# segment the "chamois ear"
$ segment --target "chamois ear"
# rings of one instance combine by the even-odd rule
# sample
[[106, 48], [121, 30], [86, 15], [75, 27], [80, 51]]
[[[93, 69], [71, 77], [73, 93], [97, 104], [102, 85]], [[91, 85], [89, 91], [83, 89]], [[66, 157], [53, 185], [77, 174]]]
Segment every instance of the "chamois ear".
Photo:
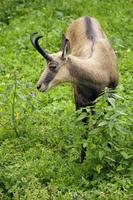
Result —
[[64, 34], [63, 35], [63, 39], [61, 47], [62, 53], [62, 58], [65, 59], [66, 57], [70, 52], [70, 43], [68, 39], [66, 38]]

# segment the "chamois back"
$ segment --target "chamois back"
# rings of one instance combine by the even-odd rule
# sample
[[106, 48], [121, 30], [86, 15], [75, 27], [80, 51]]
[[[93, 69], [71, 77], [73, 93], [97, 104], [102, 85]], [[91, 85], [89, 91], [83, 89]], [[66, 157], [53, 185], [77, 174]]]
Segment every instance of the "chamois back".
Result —
[[80, 57], [88, 57], [90, 56], [92, 52], [92, 48], [95, 41], [99, 39], [104, 38], [106, 37], [104, 33], [103, 33], [101, 28], [100, 25], [97, 20], [91, 17], [81, 17], [74, 21], [69, 27], [67, 31], [66, 36], [70, 42], [71, 54], [72, 55]]

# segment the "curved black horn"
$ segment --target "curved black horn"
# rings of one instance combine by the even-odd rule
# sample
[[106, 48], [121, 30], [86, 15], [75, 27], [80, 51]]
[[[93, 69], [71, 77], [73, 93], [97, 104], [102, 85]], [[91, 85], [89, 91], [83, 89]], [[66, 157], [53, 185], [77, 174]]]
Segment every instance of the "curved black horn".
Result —
[[31, 34], [30, 37], [31, 42], [34, 47], [46, 60], [51, 61], [54, 59], [39, 45], [38, 40], [44, 36], [39, 36], [34, 39], [33, 37], [37, 34], [39, 33], [35, 32]]

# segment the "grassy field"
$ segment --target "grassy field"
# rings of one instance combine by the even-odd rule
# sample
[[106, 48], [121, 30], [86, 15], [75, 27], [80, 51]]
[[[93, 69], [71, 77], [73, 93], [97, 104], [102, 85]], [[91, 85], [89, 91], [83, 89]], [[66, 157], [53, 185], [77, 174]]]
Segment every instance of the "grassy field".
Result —
[[[132, 115], [133, 109], [133, 25], [131, 21], [133, 18], [133, 4], [132, 0], [76, 0], [72, 1], [68, 0], [0, 0], [0, 108], [0, 200], [93, 200], [97, 199], [102, 200], [133, 200], [133, 117]], [[117, 54], [120, 79], [115, 99], [110, 99], [112, 106], [108, 106], [106, 102], [108, 96], [107, 92], [99, 99], [96, 108], [97, 116], [90, 116], [90, 122], [88, 125], [89, 136], [87, 141], [80, 140], [85, 128], [80, 121], [83, 116], [80, 112], [76, 112], [71, 87], [68, 83], [58, 87], [44, 94], [37, 92], [36, 87], [36, 83], [44, 66], [44, 62], [42, 58], [33, 48], [30, 42], [29, 37], [30, 33], [37, 31], [45, 36], [44, 37], [41, 44], [50, 52], [58, 51], [60, 47], [62, 34], [73, 20], [83, 15], [89, 15], [98, 19], [109, 38]], [[80, 155], [80, 148], [82, 141], [87, 148], [87, 160], [81, 165], [77, 161]]]

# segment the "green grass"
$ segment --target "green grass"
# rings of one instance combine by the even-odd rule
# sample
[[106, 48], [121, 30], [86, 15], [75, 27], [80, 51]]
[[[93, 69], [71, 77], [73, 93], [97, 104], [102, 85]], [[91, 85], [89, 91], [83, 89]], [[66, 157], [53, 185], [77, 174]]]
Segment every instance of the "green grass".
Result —
[[[65, 1], [53, 0], [49, 1], [43, 0], [10, 0], [0, 1], [0, 77], [0, 123], [0, 199], [5, 200], [91, 200], [99, 199], [102, 200], [133, 200], [133, 134], [132, 121], [133, 104], [133, 63], [132, 59], [133, 55], [133, 26], [131, 22], [133, 10], [132, 0], [95, 0], [91, 1], [85, 0]], [[112, 106], [108, 106], [106, 102], [108, 96], [107, 92], [99, 99], [96, 108], [97, 116], [90, 116], [90, 122], [88, 125], [89, 136], [87, 141], [81, 141], [81, 136], [86, 129], [79, 120], [84, 116], [79, 112], [75, 112], [75, 106], [70, 84], [60, 86], [44, 94], [36, 92], [36, 83], [44, 66], [44, 62], [40, 55], [34, 50], [30, 42], [29, 37], [30, 33], [37, 31], [45, 36], [41, 44], [50, 52], [54, 52], [59, 50], [61, 42], [62, 32], [66, 31], [68, 25], [75, 19], [84, 15], [88, 15], [96, 17], [100, 22], [103, 28], [107, 34], [117, 54], [120, 77], [119, 85], [117, 89], [117, 94], [115, 100], [110, 99]], [[80, 155], [80, 146], [82, 142], [87, 146], [87, 160], [81, 165], [77, 161]]]

